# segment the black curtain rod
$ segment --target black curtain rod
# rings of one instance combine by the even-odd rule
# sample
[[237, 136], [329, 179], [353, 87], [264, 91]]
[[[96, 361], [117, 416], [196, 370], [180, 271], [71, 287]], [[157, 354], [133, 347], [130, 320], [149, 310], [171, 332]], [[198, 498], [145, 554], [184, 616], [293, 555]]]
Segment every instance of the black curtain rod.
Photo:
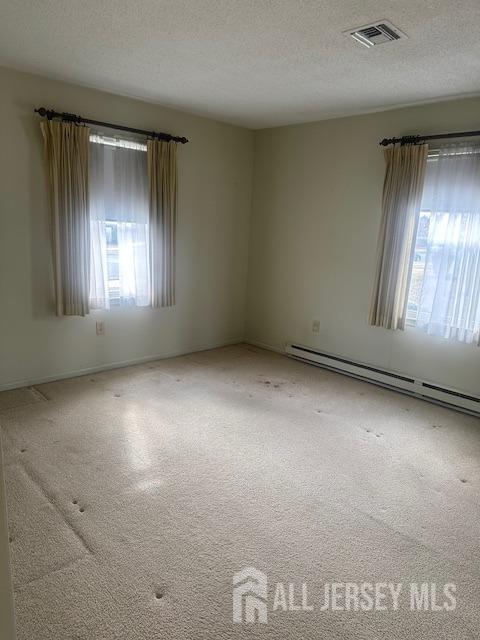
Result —
[[468, 137], [480, 136], [480, 131], [456, 132], [443, 134], [423, 135], [425, 136], [415, 135], [404, 136], [400, 138], [385, 138], [378, 144], [382, 146], [386, 146], [399, 143], [403, 145], [406, 144], [414, 144], [428, 140], [441, 139]]
[[49, 120], [56, 118], [61, 118], [62, 121], [75, 123], [78, 124], [89, 124], [133, 133], [147, 136], [156, 139], [168, 141], [172, 141], [184, 144], [188, 142], [188, 139], [184, 137], [177, 137], [166, 133], [144, 130], [90, 119], [66, 112], [61, 113], [41, 107], [41, 108], [33, 110], [41, 116], [45, 117]]

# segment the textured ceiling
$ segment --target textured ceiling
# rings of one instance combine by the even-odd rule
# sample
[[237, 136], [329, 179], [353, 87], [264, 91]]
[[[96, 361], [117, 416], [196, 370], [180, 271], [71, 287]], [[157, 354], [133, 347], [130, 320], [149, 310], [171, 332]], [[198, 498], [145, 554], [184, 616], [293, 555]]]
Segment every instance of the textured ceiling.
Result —
[[[0, 0], [0, 64], [152, 101], [202, 115], [255, 128], [328, 118], [480, 91], [480, 0], [190, 0]], [[369, 23], [377, 19], [387, 19], [409, 35], [408, 39], [367, 49], [343, 34], [344, 30]]]

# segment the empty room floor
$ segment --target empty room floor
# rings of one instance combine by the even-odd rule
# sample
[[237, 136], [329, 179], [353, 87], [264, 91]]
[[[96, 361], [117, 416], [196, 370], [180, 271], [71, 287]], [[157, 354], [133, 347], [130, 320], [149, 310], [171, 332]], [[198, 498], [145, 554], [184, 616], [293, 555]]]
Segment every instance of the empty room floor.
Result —
[[[247, 345], [238, 345], [56, 382], [0, 394], [0, 412], [5, 457], [11, 549], [19, 640], [109, 640], [229, 638], [429, 639], [476, 638], [479, 626], [478, 595], [480, 584], [480, 420]], [[405, 598], [410, 583], [456, 584], [456, 611], [411, 611], [403, 600], [396, 611], [320, 611], [324, 583], [403, 583]], [[232, 578], [243, 567], [256, 567], [268, 576], [268, 623], [259, 626], [232, 623]], [[296, 605], [301, 602], [300, 585], [308, 584], [308, 603], [314, 611], [273, 609], [276, 583], [294, 583]]]

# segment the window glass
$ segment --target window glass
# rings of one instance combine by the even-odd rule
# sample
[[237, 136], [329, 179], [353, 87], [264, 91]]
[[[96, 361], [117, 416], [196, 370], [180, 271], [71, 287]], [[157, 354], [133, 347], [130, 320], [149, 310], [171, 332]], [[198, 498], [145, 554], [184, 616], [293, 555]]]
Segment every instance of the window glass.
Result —
[[109, 308], [113, 306], [146, 306], [150, 305], [149, 230], [147, 172], [146, 146], [138, 143], [99, 136], [91, 136], [90, 183], [91, 276], [90, 299], [91, 308]]
[[465, 342], [478, 342], [480, 335], [480, 147], [461, 143], [443, 148], [429, 155], [414, 252], [407, 310], [407, 323], [429, 334]]

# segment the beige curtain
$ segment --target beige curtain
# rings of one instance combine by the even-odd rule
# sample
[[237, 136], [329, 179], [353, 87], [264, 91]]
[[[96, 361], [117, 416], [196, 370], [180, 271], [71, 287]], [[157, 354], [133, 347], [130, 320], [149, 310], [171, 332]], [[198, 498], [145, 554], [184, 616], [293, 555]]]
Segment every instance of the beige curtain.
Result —
[[175, 254], [176, 232], [177, 202], [177, 176], [176, 143], [156, 140], [148, 140], [148, 155], [150, 246], [151, 284], [152, 289], [151, 302], [153, 307], [160, 307], [171, 306], [175, 304]]
[[74, 315], [83, 316], [89, 313], [90, 251], [90, 235], [88, 186], [89, 131], [87, 127], [57, 121], [43, 121], [40, 123], [45, 143], [48, 167], [51, 214], [55, 302], [57, 315]]
[[379, 236], [376, 274], [369, 318], [369, 324], [390, 329], [405, 329], [406, 307], [413, 260], [413, 252], [418, 220], [418, 213], [421, 202], [428, 150], [428, 145], [407, 145], [385, 150], [386, 172], [383, 190], [381, 226]]

